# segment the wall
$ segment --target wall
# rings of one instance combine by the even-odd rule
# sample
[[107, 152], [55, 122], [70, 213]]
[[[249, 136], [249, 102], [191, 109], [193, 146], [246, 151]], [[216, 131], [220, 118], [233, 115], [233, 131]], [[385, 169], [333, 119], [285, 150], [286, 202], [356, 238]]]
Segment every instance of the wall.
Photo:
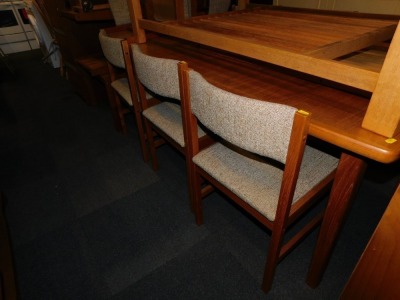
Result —
[[369, 13], [387, 14], [391, 14], [400, 15], [400, 0], [274, 0], [274, 5], [307, 8], [314, 8], [332, 10], [349, 11], [353, 11]]

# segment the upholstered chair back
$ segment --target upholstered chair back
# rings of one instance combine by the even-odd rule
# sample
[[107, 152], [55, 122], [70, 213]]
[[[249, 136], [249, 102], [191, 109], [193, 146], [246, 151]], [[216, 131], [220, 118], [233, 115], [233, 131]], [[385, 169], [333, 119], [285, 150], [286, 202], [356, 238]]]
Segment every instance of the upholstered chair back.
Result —
[[286, 164], [286, 159], [294, 117], [295, 113], [297, 109], [289, 106], [246, 98], [223, 90], [216, 87], [207, 82], [198, 72], [190, 71], [190, 80], [191, 106], [193, 113], [198, 119], [202, 123], [212, 131], [231, 143], [244, 149], [260, 155], [272, 158]]
[[123, 39], [120, 38], [110, 37], [107, 35], [104, 29], [101, 29], [99, 33], [99, 39], [103, 53], [106, 59], [113, 65], [120, 68], [125, 68], [125, 63], [121, 43]]
[[170, 59], [153, 57], [145, 54], [141, 51], [138, 45], [134, 44], [133, 43], [132, 48], [133, 59], [138, 80], [147, 88], [160, 96], [172, 98], [180, 100], [179, 83], [177, 65], [179, 61]]

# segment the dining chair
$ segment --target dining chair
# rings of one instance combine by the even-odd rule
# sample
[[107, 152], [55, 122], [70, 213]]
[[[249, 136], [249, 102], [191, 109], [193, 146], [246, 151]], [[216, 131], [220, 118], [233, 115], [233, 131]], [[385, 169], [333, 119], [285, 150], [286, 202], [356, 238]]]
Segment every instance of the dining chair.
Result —
[[[337, 158], [306, 145], [310, 119], [310, 114], [290, 106], [243, 97], [218, 88], [205, 80], [200, 73], [190, 69], [184, 61], [179, 66], [182, 105], [186, 142], [186, 158], [188, 162], [188, 173], [191, 201], [194, 208], [196, 224], [203, 224], [202, 197], [201, 191], [202, 180], [209, 182], [216, 188], [221, 191], [271, 231], [271, 235], [262, 284], [262, 289], [266, 292], [270, 291], [277, 263], [320, 223], [324, 213], [318, 213], [303, 227], [284, 243], [284, 236], [287, 229], [329, 191], [338, 162]], [[198, 136], [196, 128], [200, 123], [218, 136], [219, 141], [204, 149], [199, 148]]]
[[[143, 53], [137, 44], [132, 44], [132, 59], [135, 69], [135, 77], [137, 80], [138, 91], [150, 154], [152, 159], [152, 166], [154, 170], [158, 170], [157, 148], [167, 142], [182, 154], [186, 154], [181, 110], [180, 105], [180, 91], [177, 65], [178, 61], [170, 59], [155, 57]], [[206, 141], [206, 133], [197, 127], [199, 137], [202, 141]], [[146, 93], [151, 94], [152, 98], [146, 97]]]
[[129, 77], [133, 74], [129, 45], [133, 37], [122, 38], [109, 36], [106, 31], [106, 28], [99, 31], [99, 39], [103, 53], [107, 61], [110, 77], [110, 85], [112, 89], [112, 95], [110, 95], [110, 104], [111, 108], [114, 112], [114, 116], [125, 134], [127, 132], [127, 128], [125, 120], [125, 114], [133, 112], [134, 115], [139, 137], [141, 150], [144, 161], [148, 161], [148, 153], [146, 145], [146, 141], [141, 114], [141, 107], [139, 103], [136, 86], [132, 77]]

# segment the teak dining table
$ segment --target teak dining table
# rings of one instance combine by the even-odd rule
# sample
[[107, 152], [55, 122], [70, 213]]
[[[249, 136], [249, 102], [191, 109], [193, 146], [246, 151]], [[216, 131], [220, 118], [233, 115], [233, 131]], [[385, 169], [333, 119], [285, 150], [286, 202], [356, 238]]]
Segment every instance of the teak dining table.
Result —
[[400, 61], [400, 33], [397, 29], [398, 19], [374, 16], [287, 9], [273, 7], [164, 22], [157, 22], [143, 19], [139, 0], [129, 0], [134, 35], [143, 52], [150, 55], [186, 61], [191, 68], [203, 74], [206, 80], [223, 89], [248, 97], [290, 105], [311, 112], [310, 134], [312, 138], [338, 150], [340, 159], [306, 281], [312, 287], [316, 287], [320, 282], [346, 215], [356, 194], [369, 160], [387, 164], [400, 160], [400, 68], [391, 65]]

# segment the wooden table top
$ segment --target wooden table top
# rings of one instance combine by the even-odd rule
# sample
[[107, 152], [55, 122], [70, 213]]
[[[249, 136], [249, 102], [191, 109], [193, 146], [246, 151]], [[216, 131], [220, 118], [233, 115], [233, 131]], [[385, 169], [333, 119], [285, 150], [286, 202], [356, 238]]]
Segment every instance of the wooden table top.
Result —
[[313, 10], [292, 10], [278, 7], [263, 8], [196, 17], [177, 21], [156, 22], [144, 19], [138, 19], [139, 28], [172, 36], [249, 57], [348, 85], [368, 91], [373, 91], [378, 79], [380, 68], [364, 68], [362, 64], [347, 63], [345, 55], [352, 53], [391, 39], [397, 27], [399, 18], [388, 17], [388, 19], [368, 17], [364, 15], [352, 13], [344, 13], [324, 12]]
[[399, 141], [392, 143], [387, 138], [360, 127], [369, 102], [369, 95], [361, 92], [355, 93], [327, 86], [319, 83], [324, 80], [308, 76], [310, 80], [305, 80], [306, 74], [299, 78], [299, 73], [241, 56], [170, 37], [162, 36], [156, 38], [148, 39], [146, 43], [140, 46], [143, 52], [153, 56], [163, 57], [187, 61], [190, 67], [199, 72], [211, 83], [221, 88], [247, 97], [290, 105], [312, 113], [310, 134], [329, 143], [371, 159], [385, 163], [390, 163], [400, 159], [400, 136], [393, 137]]
[[178, 26], [196, 28], [200, 30], [227, 35], [233, 38], [252, 41], [271, 47], [292, 52], [300, 53], [316, 57], [333, 58], [370, 46], [380, 41], [384, 41], [391, 38], [397, 25], [397, 21], [380, 19], [347, 17], [340, 15], [326, 15], [318, 14], [308, 11], [292, 11], [273, 9], [253, 9], [255, 10], [236, 11], [231, 13], [201, 16], [179, 21], [168, 21], [169, 24], [174, 24]]

